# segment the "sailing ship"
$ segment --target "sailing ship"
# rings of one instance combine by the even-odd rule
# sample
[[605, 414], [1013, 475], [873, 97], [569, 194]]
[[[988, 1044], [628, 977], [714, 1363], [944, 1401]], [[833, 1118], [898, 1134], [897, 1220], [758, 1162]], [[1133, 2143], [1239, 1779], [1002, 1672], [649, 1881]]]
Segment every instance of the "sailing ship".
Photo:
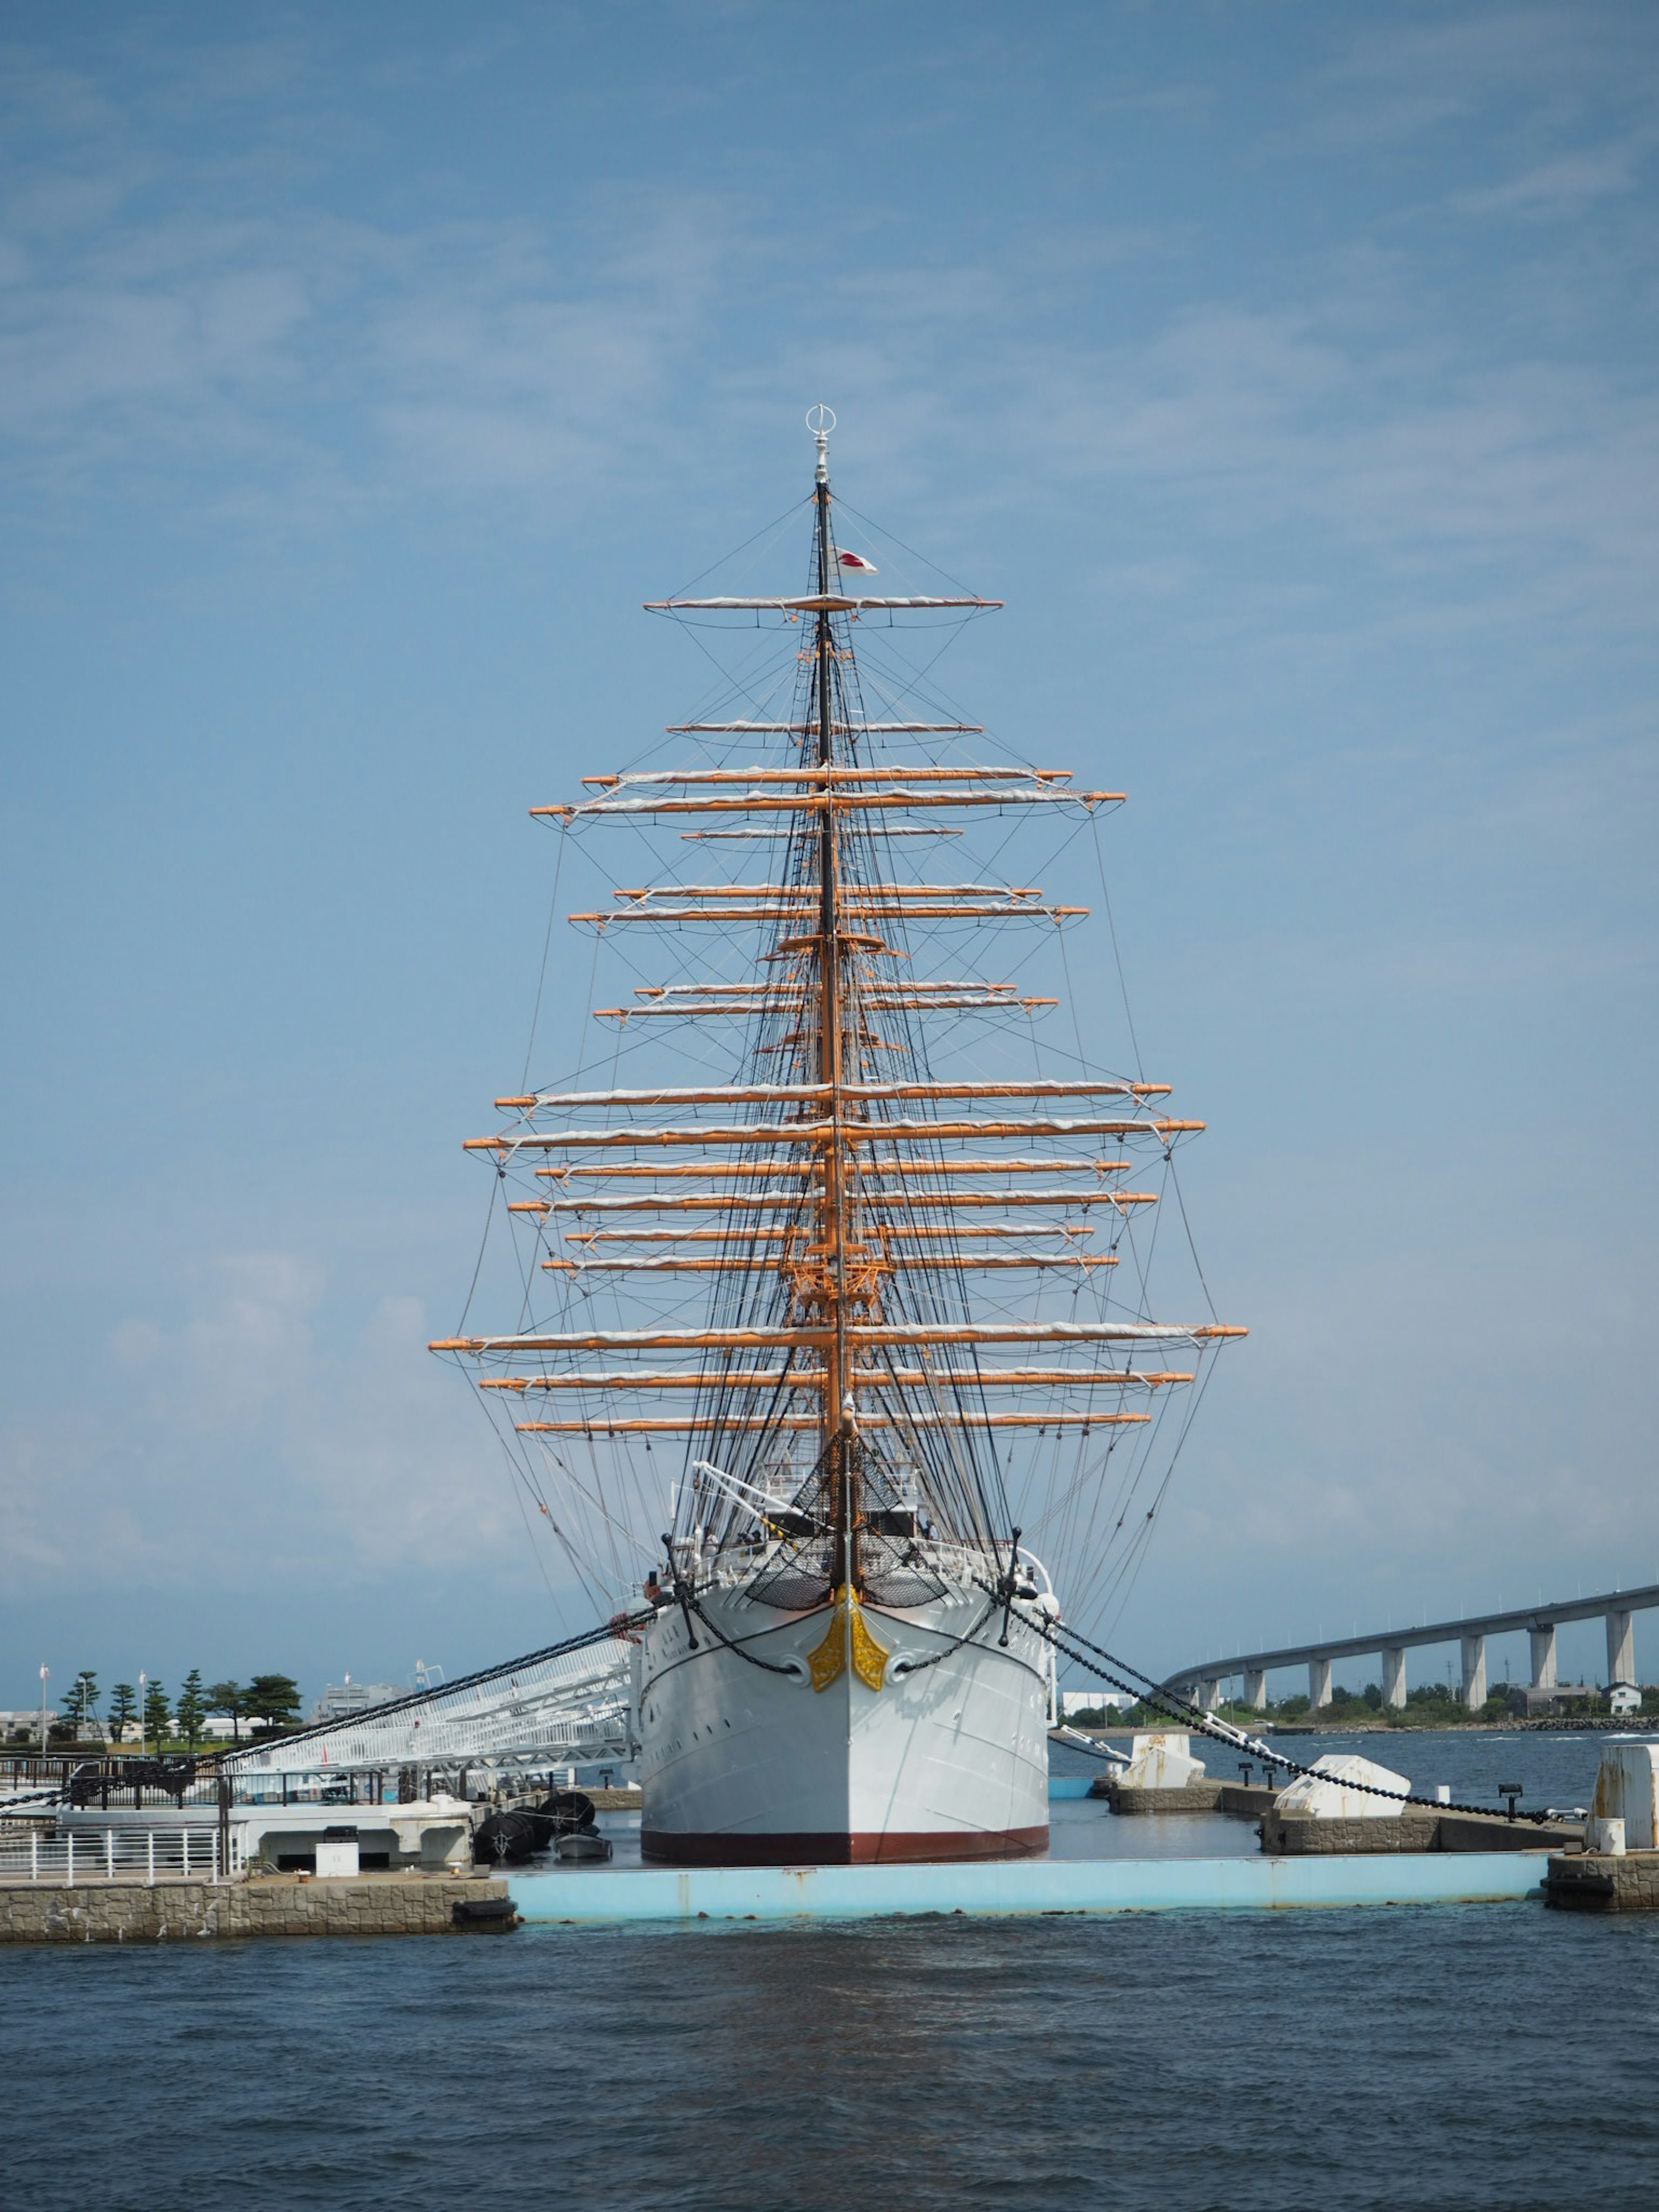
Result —
[[[1124, 796], [1021, 760], [958, 760], [981, 726], [950, 718], [894, 636], [904, 623], [963, 625], [1002, 604], [965, 592], [881, 592], [877, 562], [844, 544], [828, 466], [831, 410], [817, 408], [805, 586], [766, 595], [681, 594], [647, 606], [684, 623], [760, 631], [713, 709], [669, 730], [703, 757], [589, 776], [581, 800], [534, 807], [570, 843], [611, 830], [675, 838], [689, 859], [656, 856], [656, 878], [569, 917], [635, 976], [623, 1003], [592, 1009], [612, 1041], [608, 1080], [583, 1074], [496, 1100], [506, 1123], [468, 1146], [487, 1157], [519, 1247], [515, 1326], [441, 1339], [502, 1419], [532, 1498], [591, 1592], [609, 1593], [631, 1652], [646, 1856], [689, 1864], [992, 1858], [1044, 1850], [1055, 1668], [1046, 1632], [1063, 1602], [1040, 1550], [1077, 1560], [1092, 1601], [1122, 1588], [1144, 1548], [1207, 1359], [1231, 1328], [1155, 1318], [1137, 1218], [1153, 1214], [1176, 1144], [1204, 1125], [1169, 1111], [1169, 1087], [1051, 1047], [1042, 1073], [1027, 1049], [1054, 996], [963, 969], [963, 950], [1008, 927], [1050, 940], [1087, 912], [981, 866], [907, 866], [907, 852], [962, 849], [975, 825], [1089, 828]], [[647, 933], [677, 954], [666, 976], [639, 969], [630, 947]], [[878, 640], [889, 659], [873, 710], [866, 663]], [[623, 1052], [653, 1079], [619, 1081]]]

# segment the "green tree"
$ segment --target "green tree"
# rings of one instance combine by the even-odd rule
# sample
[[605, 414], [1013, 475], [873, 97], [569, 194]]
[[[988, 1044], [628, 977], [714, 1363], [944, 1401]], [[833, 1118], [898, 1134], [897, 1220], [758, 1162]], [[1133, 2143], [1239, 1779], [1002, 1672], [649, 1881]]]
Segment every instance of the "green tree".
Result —
[[82, 1669], [77, 1674], [66, 1700], [67, 1714], [74, 1723], [76, 1737], [84, 1737], [89, 1722], [94, 1717], [99, 1694], [96, 1674], [91, 1670]]
[[172, 1715], [170, 1705], [164, 1686], [159, 1680], [148, 1683], [144, 1699], [143, 1721], [145, 1735], [158, 1750], [170, 1730]]
[[233, 1740], [240, 1741], [240, 1720], [247, 1711], [246, 1693], [241, 1685], [231, 1679], [210, 1684], [206, 1692], [210, 1711], [228, 1714], [233, 1720]]
[[193, 1753], [207, 1709], [199, 1669], [191, 1668], [185, 1677], [177, 1702], [176, 1723], [179, 1732], [185, 1738], [190, 1749]]
[[112, 1688], [108, 1722], [112, 1740], [118, 1744], [124, 1741], [125, 1729], [137, 1718], [138, 1711], [135, 1688], [131, 1683], [118, 1682]]
[[295, 1724], [300, 1717], [300, 1697], [297, 1681], [282, 1674], [263, 1674], [252, 1677], [246, 1693], [246, 1711], [259, 1725], [262, 1733], [272, 1734]]

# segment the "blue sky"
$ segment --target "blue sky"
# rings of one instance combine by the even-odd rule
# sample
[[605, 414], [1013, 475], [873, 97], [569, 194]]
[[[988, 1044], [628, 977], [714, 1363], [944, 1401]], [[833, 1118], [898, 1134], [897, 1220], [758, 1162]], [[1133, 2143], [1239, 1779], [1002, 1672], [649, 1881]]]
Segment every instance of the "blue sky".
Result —
[[[1143, 1052], [1209, 1126], [1185, 1185], [1217, 1302], [1254, 1330], [1212, 1390], [1118, 1642], [1154, 1668], [1212, 1647], [1659, 1577], [1651, 1316], [1656, 481], [1655, 155], [1659, 21], [1651, 7], [807, 8], [785, 4], [394, 9], [9, 9], [0, 25], [0, 497], [5, 668], [4, 1396], [0, 1401], [0, 1704], [28, 1698], [36, 1668], [405, 1677], [417, 1656], [474, 1665], [560, 1632], [499, 1454], [459, 1383], [422, 1348], [459, 1310], [483, 1198], [458, 1146], [520, 1075], [550, 895], [552, 842], [524, 816], [692, 706], [704, 682], [689, 643], [637, 613], [805, 493], [808, 401], [836, 404], [837, 489], [902, 538], [1010, 605], [957, 648], [950, 687], [1020, 750], [1128, 788], [1104, 846]], [[574, 1035], [582, 974], [559, 951], [543, 1033]], [[1103, 1037], [1119, 1018], [1101, 966], [1083, 965], [1082, 1017]]]

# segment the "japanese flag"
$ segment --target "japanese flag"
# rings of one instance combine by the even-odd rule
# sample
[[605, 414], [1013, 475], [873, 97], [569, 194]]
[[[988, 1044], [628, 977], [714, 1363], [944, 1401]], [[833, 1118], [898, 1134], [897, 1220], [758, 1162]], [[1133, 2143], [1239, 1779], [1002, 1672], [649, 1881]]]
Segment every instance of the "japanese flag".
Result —
[[837, 556], [842, 568], [872, 574], [878, 573], [874, 563], [857, 553], [842, 550]]

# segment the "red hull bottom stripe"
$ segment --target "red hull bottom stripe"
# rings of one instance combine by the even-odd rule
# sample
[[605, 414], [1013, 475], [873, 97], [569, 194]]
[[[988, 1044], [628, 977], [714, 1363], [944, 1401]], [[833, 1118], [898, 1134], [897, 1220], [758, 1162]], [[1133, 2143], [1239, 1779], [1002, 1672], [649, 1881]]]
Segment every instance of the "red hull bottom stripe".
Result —
[[649, 1859], [695, 1866], [835, 1865], [1006, 1859], [1032, 1856], [1046, 1850], [1050, 1838], [1047, 1825], [1002, 1832], [788, 1832], [759, 1834], [678, 1833], [647, 1828], [641, 1834], [641, 1855]]

